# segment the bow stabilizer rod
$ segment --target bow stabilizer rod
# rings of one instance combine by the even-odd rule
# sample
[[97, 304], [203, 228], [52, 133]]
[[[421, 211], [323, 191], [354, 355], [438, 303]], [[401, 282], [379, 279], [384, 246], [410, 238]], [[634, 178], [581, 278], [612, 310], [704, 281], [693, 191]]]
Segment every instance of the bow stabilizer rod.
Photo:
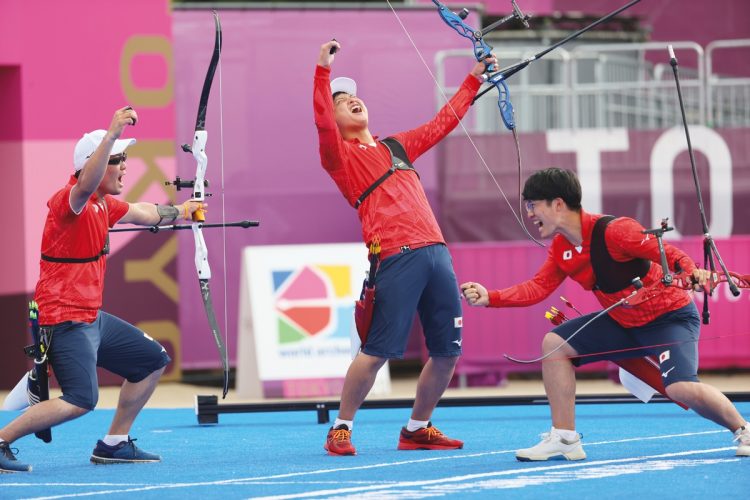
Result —
[[[704, 266], [714, 272], [715, 268], [713, 257], [715, 256], [724, 274], [728, 275], [730, 274], [721, 256], [709, 231], [708, 225], [702, 198], [702, 194], [698, 177], [697, 171], [684, 105], [678, 73], [678, 62], [673, 49], [672, 45], [668, 45], [668, 49], [670, 60], [674, 75], [683, 125], [686, 137], [693, 179], [695, 184], [699, 210], [704, 238], [703, 242], [704, 250]], [[708, 325], [710, 317], [710, 313], [708, 309], [708, 299], [709, 291], [704, 291], [704, 298], [702, 316], [703, 323]], [[740, 292], [737, 286], [733, 280], [728, 280], [728, 285], [733, 296], [739, 296]]]
[[[525, 28], [529, 29], [530, 27], [528, 20], [533, 16], [524, 14], [518, 6], [515, 0], [511, 0], [513, 12], [510, 14], [492, 23], [481, 30], [481, 34], [485, 35], [491, 32], [496, 28], [508, 21], [514, 19], [518, 19], [523, 24]], [[468, 12], [465, 8], [464, 11]]]
[[[114, 229], [109, 229], [109, 233], [147, 231], [153, 233], [157, 233], [163, 231], [192, 230], [193, 226], [192, 224], [172, 224], [172, 225], [124, 228]], [[199, 228], [215, 228], [236, 227], [245, 228], [256, 227], [260, 225], [260, 221], [250, 220], [244, 220], [242, 221], [223, 223], [198, 223]]]

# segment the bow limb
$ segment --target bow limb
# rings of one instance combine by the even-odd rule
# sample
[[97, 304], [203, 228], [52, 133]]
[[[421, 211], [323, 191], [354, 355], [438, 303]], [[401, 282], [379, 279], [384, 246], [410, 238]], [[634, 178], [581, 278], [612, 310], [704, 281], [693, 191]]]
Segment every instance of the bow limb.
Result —
[[550, 357], [566, 345], [569, 345], [569, 342], [590, 324], [610, 311], [626, 303], [632, 297], [636, 295], [639, 291], [634, 291], [628, 296], [621, 299], [598, 313], [579, 328], [572, 334], [555, 348], [544, 355], [530, 360], [524, 360], [505, 354], [502, 355], [509, 360], [521, 364], [531, 364], [543, 361]]
[[214, 309], [211, 297], [209, 282], [211, 273], [207, 258], [208, 254], [201, 229], [195, 226], [199, 224], [193, 224], [193, 231], [195, 242], [195, 263], [198, 271], [201, 294], [202, 299], [213, 338], [217, 346], [221, 359], [223, 371], [223, 398], [225, 398], [229, 388], [229, 369], [227, 349], [222, 337], [221, 331], [216, 320]]

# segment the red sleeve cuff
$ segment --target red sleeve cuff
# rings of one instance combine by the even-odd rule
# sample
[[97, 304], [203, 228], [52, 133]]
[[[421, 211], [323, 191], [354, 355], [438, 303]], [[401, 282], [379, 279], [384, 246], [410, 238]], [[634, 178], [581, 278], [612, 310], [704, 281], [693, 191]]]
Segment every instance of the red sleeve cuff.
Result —
[[469, 74], [464, 81], [463, 85], [465, 85], [476, 93], [479, 89], [481, 86], [482, 82], [479, 81], [474, 75], [470, 74]]
[[501, 294], [500, 290], [490, 290], [488, 292], [489, 302], [488, 307], [501, 307], [502, 303]]

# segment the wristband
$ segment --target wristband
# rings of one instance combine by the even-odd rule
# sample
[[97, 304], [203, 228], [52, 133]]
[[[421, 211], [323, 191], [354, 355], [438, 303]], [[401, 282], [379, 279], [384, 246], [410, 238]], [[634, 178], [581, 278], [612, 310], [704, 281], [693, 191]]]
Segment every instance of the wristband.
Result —
[[162, 205], [156, 204], [157, 212], [160, 218], [156, 224], [157, 226], [161, 224], [165, 217], [169, 218], [171, 220], [168, 222], [174, 222], [180, 214], [179, 208], [171, 205]]

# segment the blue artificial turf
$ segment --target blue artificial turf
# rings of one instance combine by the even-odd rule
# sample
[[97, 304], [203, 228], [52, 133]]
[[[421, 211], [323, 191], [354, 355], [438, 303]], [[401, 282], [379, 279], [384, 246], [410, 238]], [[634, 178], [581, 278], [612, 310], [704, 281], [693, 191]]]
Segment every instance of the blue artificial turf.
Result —
[[[588, 460], [577, 462], [520, 463], [515, 460], [513, 450], [537, 444], [538, 434], [549, 429], [549, 408], [542, 406], [438, 408], [433, 416], [434, 424], [450, 436], [465, 440], [465, 448], [453, 451], [396, 451], [399, 429], [409, 419], [409, 409], [360, 410], [352, 437], [359, 454], [353, 457], [327, 457], [322, 447], [328, 427], [317, 423], [315, 412], [252, 413], [221, 415], [219, 425], [199, 427], [193, 410], [143, 410], [131, 433], [141, 448], [163, 455], [161, 464], [95, 465], [88, 460], [96, 441], [105, 434], [114, 411], [102, 409], [54, 429], [51, 445], [27, 436], [12, 445], [19, 450], [18, 458], [35, 466], [29, 474], [0, 474], [0, 498], [138, 498], [153, 499], [186, 498], [315, 498], [348, 497], [355, 498], [511, 497], [515, 499], [535, 499], [552, 494], [558, 498], [747, 498], [750, 491], [750, 458], [735, 458], [731, 433], [670, 403], [578, 405], [578, 431], [583, 433]], [[0, 411], [0, 426], [8, 422], [16, 414]], [[736, 405], [745, 416], [750, 416], [750, 403]]]

